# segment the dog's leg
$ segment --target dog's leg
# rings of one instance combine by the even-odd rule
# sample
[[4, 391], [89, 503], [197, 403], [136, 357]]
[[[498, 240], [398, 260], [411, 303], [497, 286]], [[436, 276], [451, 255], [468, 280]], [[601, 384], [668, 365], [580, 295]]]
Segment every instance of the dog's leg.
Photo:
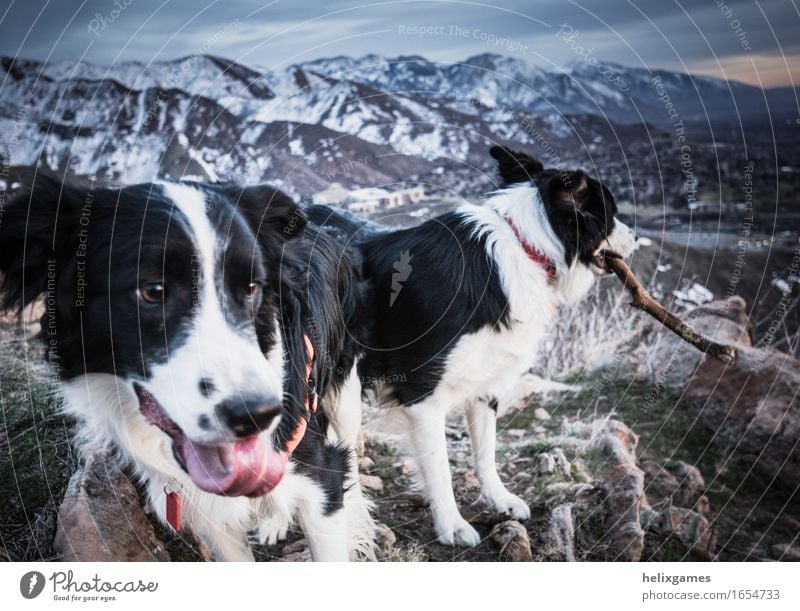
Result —
[[448, 458], [445, 431], [446, 407], [430, 402], [424, 402], [413, 406], [400, 408], [408, 421], [408, 428], [411, 444], [424, 493], [430, 504], [433, 515], [435, 529], [439, 542], [445, 545], [460, 545], [475, 546], [481, 541], [477, 531], [460, 515], [454, 495]]
[[500, 479], [496, 466], [496, 412], [485, 399], [479, 399], [466, 404], [466, 411], [475, 471], [481, 485], [481, 496], [500, 513], [507, 514], [516, 519], [528, 520], [531, 514], [528, 505], [521, 499], [507, 490]]
[[194, 531], [210, 549], [215, 560], [229, 562], [254, 562], [254, 557], [245, 532], [227, 526], [219, 525], [215, 528], [207, 528], [200, 533], [198, 527], [193, 527]]
[[344, 509], [350, 549], [369, 559], [375, 560], [375, 538], [376, 524], [371, 514], [373, 503], [364, 496], [360, 483], [358, 457], [356, 450], [359, 432], [361, 428], [362, 402], [361, 395], [361, 384], [357, 374], [357, 369], [354, 365], [338, 396], [325, 403], [330, 409], [329, 417], [338, 440], [350, 450], [350, 467], [344, 500]]
[[299, 520], [309, 545], [313, 560], [317, 562], [349, 562], [349, 539], [345, 513], [345, 509], [340, 509], [327, 516], [318, 511], [313, 511], [307, 506], [300, 509]]
[[355, 363], [336, 397], [332, 397], [324, 403], [328, 408], [330, 421], [339, 440], [352, 449], [356, 447], [358, 434], [361, 426], [362, 405], [361, 396], [361, 384], [357, 372], [357, 367]]

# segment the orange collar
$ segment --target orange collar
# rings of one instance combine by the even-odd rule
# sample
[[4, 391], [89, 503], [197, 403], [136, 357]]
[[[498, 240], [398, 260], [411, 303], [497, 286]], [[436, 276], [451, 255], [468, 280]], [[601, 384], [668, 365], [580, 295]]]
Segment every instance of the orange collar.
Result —
[[306, 391], [305, 404], [306, 414], [301, 415], [297, 426], [292, 436], [287, 443], [286, 449], [282, 454], [283, 461], [287, 463], [291, 455], [303, 439], [307, 429], [309, 415], [317, 410], [318, 398], [315, 388], [312, 388], [312, 382], [311, 377], [315, 353], [313, 345], [307, 334], [304, 334], [304, 341], [306, 353]]

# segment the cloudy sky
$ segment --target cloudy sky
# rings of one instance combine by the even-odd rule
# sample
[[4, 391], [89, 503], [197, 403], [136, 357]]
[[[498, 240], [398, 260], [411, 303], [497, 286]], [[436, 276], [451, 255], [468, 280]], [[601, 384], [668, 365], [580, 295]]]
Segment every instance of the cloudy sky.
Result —
[[418, 54], [434, 60], [454, 62], [479, 53], [494, 52], [522, 57], [537, 65], [558, 67], [580, 59], [580, 54], [629, 65], [714, 75], [765, 86], [791, 85], [800, 81], [800, 9], [796, 0], [508, 0], [496, 3], [453, 0], [371, 0], [359, 2], [335, 0], [0, 0], [0, 54], [54, 60], [79, 58], [107, 65], [126, 60], [156, 61], [204, 52], [259, 66], [277, 66], [320, 57], [374, 53], [386, 56]]

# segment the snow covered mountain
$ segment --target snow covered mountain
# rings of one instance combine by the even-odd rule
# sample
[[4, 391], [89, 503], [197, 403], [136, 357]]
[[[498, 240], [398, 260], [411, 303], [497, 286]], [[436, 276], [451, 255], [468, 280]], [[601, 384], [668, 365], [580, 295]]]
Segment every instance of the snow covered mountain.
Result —
[[[584, 114], [601, 115], [616, 122], [636, 123], [641, 121], [636, 108], [647, 122], [667, 126], [672, 122], [661, 99], [665, 91], [679, 109], [680, 117], [685, 121], [711, 121], [766, 118], [765, 92], [760, 88], [736, 82], [659, 70], [627, 67], [611, 63], [595, 64], [574, 61], [563, 70], [535, 67], [520, 59], [487, 52], [455, 63], [431, 62], [419, 56], [402, 56], [390, 60], [372, 54], [359, 58], [339, 57], [308, 62], [303, 66], [331, 76], [361, 82], [389, 92], [409, 92], [434, 98], [445, 96], [456, 107], [467, 110], [477, 102], [490, 108], [509, 108], [545, 116]], [[796, 113], [797, 100], [793, 89], [786, 87], [766, 91], [772, 116]], [[663, 93], [656, 84], [664, 86]]]
[[[666, 130], [670, 122], [661, 95], [666, 91], [679, 105], [684, 121], [699, 119], [707, 109], [717, 119], [727, 118], [733, 100], [751, 115], [759, 110], [752, 99], [765, 99], [763, 90], [736, 83], [671, 73], [658, 73], [665, 90], [657, 91], [649, 71], [615, 66], [620, 80], [613, 82], [589, 65], [575, 65], [565, 71], [543, 70], [511, 57], [485, 54], [454, 64], [431, 62], [417, 56], [388, 59], [373, 55], [322, 59], [277, 70], [257, 69], [212, 56], [193, 56], [173, 61], [152, 63], [128, 62], [105, 67], [83, 62], [47, 62], [0, 58], [0, 129], [6, 136], [0, 155], [8, 167], [20, 169], [39, 163], [80, 176], [91, 176], [119, 182], [146, 181], [161, 176], [244, 182], [272, 181], [299, 195], [309, 195], [336, 181], [348, 187], [386, 186], [405, 181], [431, 182], [446, 171], [460, 180], [447, 186], [451, 189], [487, 180], [479, 169], [491, 167], [485, 149], [497, 142], [521, 146], [554, 164], [567, 161], [581, 163], [608, 143], [632, 144], [654, 138], [669, 141], [668, 132], [643, 125], [640, 116]], [[781, 90], [772, 90], [771, 97], [789, 95]]]

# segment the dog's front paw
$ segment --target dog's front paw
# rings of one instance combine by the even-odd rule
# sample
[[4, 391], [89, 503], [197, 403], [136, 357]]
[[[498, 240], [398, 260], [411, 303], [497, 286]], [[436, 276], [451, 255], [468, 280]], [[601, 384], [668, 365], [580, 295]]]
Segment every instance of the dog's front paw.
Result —
[[279, 518], [274, 518], [262, 522], [258, 530], [258, 539], [262, 544], [273, 545], [286, 539], [290, 523], [289, 521]]
[[460, 516], [456, 519], [439, 522], [435, 526], [438, 541], [443, 545], [451, 546], [458, 545], [472, 547], [477, 546], [481, 539], [479, 533], [465, 520]]
[[531, 516], [531, 512], [529, 506], [524, 500], [509, 492], [505, 491], [505, 493], [492, 498], [486, 499], [495, 509], [498, 513], [508, 515], [517, 520], [528, 520]]

